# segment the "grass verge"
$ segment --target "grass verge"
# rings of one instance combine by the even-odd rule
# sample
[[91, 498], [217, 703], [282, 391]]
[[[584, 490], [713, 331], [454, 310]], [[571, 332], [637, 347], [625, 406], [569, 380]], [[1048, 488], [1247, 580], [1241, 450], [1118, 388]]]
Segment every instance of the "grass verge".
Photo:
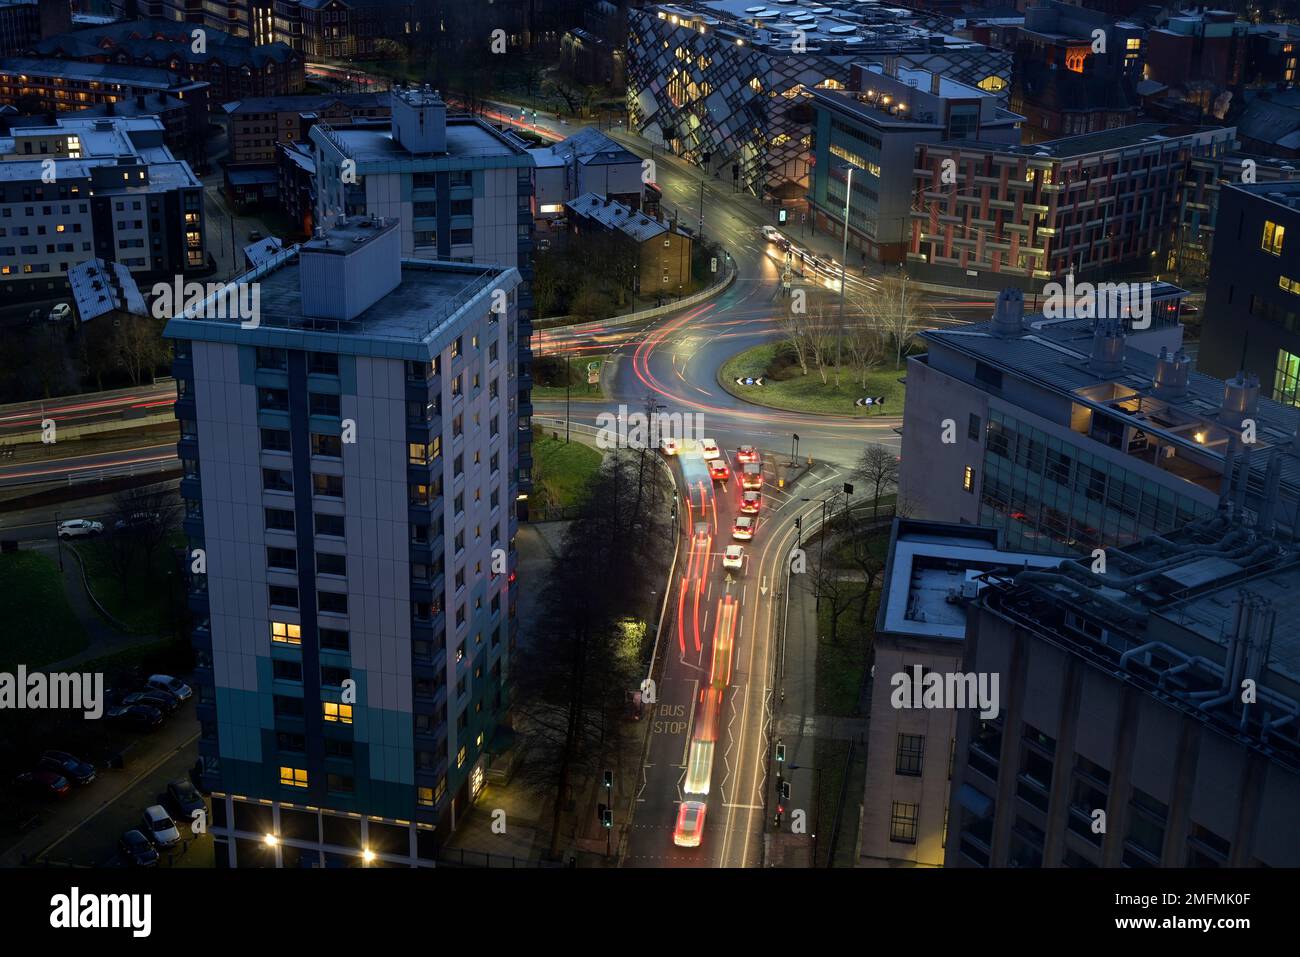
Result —
[[582, 493], [587, 483], [600, 467], [602, 456], [600, 452], [575, 440], [566, 443], [559, 430], [544, 431], [535, 428], [532, 450], [533, 463], [534, 495], [545, 507], [566, 508], [579, 504]]
[[127, 627], [131, 633], [143, 635], [165, 635], [171, 633], [173, 618], [179, 600], [178, 591], [185, 586], [174, 565], [172, 549], [184, 544], [184, 537], [174, 533], [154, 553], [146, 568], [143, 554], [137, 556], [136, 561], [125, 581], [114, 571], [110, 558], [109, 543], [103, 539], [81, 543], [75, 546], [84, 561], [89, 587], [97, 599], [115, 619]]
[[[886, 360], [886, 367], [868, 373], [865, 386], [858, 378], [845, 374], [837, 387], [833, 378], [824, 384], [819, 373], [811, 366], [808, 375], [803, 374], [789, 347], [782, 343], [770, 343], [752, 348], [731, 357], [718, 371], [718, 384], [730, 394], [753, 404], [789, 411], [848, 416], [866, 419], [882, 416], [873, 408], [861, 408], [854, 405], [856, 399], [868, 396], [885, 398], [884, 415], [902, 416], [905, 387], [899, 381], [905, 370], [892, 368], [892, 361]], [[735, 379], [753, 376], [765, 379], [762, 386], [738, 386]]]
[[0, 670], [11, 673], [18, 663], [33, 667], [64, 659], [84, 649], [90, 640], [68, 601], [62, 575], [54, 558], [32, 551], [0, 555], [0, 621], [4, 622], [4, 638], [0, 642]]

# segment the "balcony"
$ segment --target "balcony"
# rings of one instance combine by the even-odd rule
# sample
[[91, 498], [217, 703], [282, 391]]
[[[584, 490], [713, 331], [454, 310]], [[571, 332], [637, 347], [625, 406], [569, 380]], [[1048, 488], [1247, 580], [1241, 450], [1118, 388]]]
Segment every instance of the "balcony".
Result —
[[173, 406], [175, 416], [179, 419], [195, 420], [197, 416], [196, 403], [193, 394], [186, 394], [186, 395], [178, 397]]

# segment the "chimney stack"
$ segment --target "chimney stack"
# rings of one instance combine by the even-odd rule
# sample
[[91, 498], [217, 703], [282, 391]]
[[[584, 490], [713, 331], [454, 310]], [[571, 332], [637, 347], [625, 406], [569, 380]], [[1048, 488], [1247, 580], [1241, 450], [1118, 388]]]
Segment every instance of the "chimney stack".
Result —
[[1254, 418], [1257, 413], [1260, 388], [1258, 376], [1242, 370], [1233, 378], [1224, 383], [1224, 398], [1218, 417], [1219, 422], [1233, 429], [1240, 429], [1246, 419]]
[[1091, 356], [1088, 365], [1091, 372], [1100, 377], [1111, 377], [1120, 374], [1123, 370], [1125, 335], [1122, 321], [1115, 319], [1098, 319], [1095, 325]]
[[1191, 361], [1182, 348], [1178, 349], [1177, 353], [1171, 354], [1166, 347], [1162, 347], [1158, 357], [1153, 382], [1153, 396], [1166, 400], [1174, 400], [1182, 398], [1186, 395]]
[[1005, 288], [998, 294], [993, 319], [993, 331], [996, 335], [1004, 337], [1020, 336], [1024, 330], [1023, 324], [1024, 296], [1021, 290], [1014, 288]]

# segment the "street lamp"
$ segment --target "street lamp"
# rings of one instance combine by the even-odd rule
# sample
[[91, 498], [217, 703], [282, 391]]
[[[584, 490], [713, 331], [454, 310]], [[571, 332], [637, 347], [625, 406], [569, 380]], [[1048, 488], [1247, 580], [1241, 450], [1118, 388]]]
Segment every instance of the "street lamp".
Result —
[[[819, 527], [819, 536], [820, 540], [819, 551], [819, 575], [822, 565], [822, 561], [824, 557], [824, 550], [826, 534], [825, 526], [826, 524], [826, 509], [829, 499], [821, 499], [821, 505], [822, 511], [821, 524]], [[821, 588], [817, 587], [815, 600], [816, 598], [815, 611], [819, 613], [820, 607]], [[801, 498], [801, 502], [811, 502], [815, 500], [810, 498]]]
[[840, 363], [842, 335], [844, 322], [844, 307], [847, 261], [847, 246], [849, 231], [849, 223], [852, 181], [852, 176], [855, 166], [847, 165], [846, 194], [844, 212], [844, 230], [841, 261], [841, 287], [839, 293], [839, 314], [837, 330], [835, 364], [838, 376]]

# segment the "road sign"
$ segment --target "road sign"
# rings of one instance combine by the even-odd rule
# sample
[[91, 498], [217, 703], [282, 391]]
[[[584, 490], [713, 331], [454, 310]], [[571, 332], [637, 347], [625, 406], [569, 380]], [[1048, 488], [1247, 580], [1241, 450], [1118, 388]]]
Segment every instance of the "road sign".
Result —
[[751, 386], [755, 385], [759, 386], [763, 386], [763, 377], [757, 377], [747, 376], [735, 378], [737, 385], [742, 385]]
[[715, 274], [718, 270], [718, 261], [717, 257], [711, 257], [711, 272]]
[[787, 222], [788, 214], [787, 210], [785, 208], [781, 208], [779, 211], [778, 221], [783, 224]]
[[587, 376], [587, 384], [592, 385], [599, 384], [599, 371], [590, 371]]
[[866, 407], [883, 405], [886, 399], [882, 396], [873, 397], [868, 396], [855, 400], [854, 404], [858, 407]]

